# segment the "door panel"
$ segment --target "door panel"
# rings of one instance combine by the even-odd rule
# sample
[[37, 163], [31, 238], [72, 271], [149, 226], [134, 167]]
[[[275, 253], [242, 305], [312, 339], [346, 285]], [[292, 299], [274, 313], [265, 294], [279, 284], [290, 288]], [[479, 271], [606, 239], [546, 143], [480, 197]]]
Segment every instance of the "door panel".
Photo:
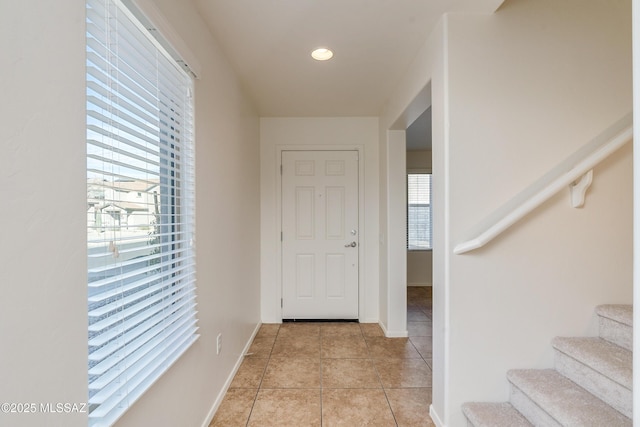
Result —
[[282, 261], [283, 319], [358, 319], [358, 263], [359, 241], [358, 218], [358, 151], [283, 151], [282, 156]]
[[345, 217], [347, 216], [345, 202], [345, 189], [342, 187], [328, 187], [327, 190], [325, 211], [326, 225], [326, 239], [342, 240], [346, 239], [344, 225]]
[[310, 254], [298, 254], [296, 257], [296, 263], [295, 267], [296, 271], [296, 296], [299, 298], [305, 298], [309, 299], [313, 298], [314, 292], [315, 270], [315, 256]]
[[314, 204], [315, 200], [315, 189], [312, 187], [299, 187], [295, 189], [295, 204], [296, 238], [299, 240], [311, 240], [315, 239], [315, 208]]
[[345, 297], [345, 256], [342, 254], [327, 254], [326, 258], [327, 260], [326, 264], [327, 268], [326, 282], [327, 298], [330, 299], [341, 299]]

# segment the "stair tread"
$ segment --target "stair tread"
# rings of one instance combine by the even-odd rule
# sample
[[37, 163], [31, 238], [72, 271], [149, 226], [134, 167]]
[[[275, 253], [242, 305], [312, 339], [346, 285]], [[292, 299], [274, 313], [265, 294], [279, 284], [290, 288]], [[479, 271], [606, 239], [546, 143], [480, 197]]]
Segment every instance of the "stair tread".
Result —
[[477, 402], [469, 402], [462, 405], [462, 409], [468, 420], [472, 423], [474, 427], [532, 427], [533, 425], [529, 422], [508, 402], [493, 403]]
[[596, 311], [597, 315], [614, 320], [622, 324], [629, 326], [633, 325], [633, 305], [615, 304], [607, 304], [605, 305], [600, 305], [596, 307]]
[[553, 347], [614, 381], [630, 390], [632, 387], [633, 378], [632, 371], [632, 352], [601, 338], [595, 337], [555, 337], [552, 342]]
[[632, 421], [567, 378], [552, 369], [543, 369], [541, 370], [511, 370], [507, 372], [507, 379], [525, 394], [539, 407], [545, 411], [561, 425], [602, 426], [632, 426]]

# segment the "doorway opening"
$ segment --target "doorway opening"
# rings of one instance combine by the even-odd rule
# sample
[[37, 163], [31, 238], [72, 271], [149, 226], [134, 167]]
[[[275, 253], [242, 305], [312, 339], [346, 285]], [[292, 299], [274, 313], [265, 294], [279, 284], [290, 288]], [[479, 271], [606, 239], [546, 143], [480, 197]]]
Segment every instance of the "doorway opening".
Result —
[[406, 140], [407, 206], [407, 287], [428, 287], [432, 285], [433, 260], [432, 255], [432, 211], [431, 194], [432, 184], [431, 119], [431, 105], [406, 129]]
[[[432, 154], [432, 108], [431, 83], [428, 83], [415, 97], [391, 126], [388, 152], [395, 157], [388, 159], [388, 169], [389, 181], [393, 187], [389, 191], [387, 210], [389, 227], [388, 231], [389, 239], [388, 254], [395, 254], [387, 259], [389, 286], [388, 323], [393, 324], [410, 336], [409, 321], [426, 321], [427, 319], [415, 312], [415, 307], [410, 305], [408, 295], [409, 288], [420, 288], [431, 295], [433, 271], [432, 213], [431, 200]], [[392, 193], [403, 189], [405, 197], [399, 198]], [[409, 189], [418, 191], [413, 195], [408, 194]], [[429, 323], [431, 320], [431, 308], [429, 307]]]
[[432, 344], [432, 305], [433, 266], [432, 179], [432, 133], [431, 129], [432, 107], [428, 106], [406, 129], [407, 218], [407, 266], [407, 331], [412, 342], [421, 353], [431, 364]]

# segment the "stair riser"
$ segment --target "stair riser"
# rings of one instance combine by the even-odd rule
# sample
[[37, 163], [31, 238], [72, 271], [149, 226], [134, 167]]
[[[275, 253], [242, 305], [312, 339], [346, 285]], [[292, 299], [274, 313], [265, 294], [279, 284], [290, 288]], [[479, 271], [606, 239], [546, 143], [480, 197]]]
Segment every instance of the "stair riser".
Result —
[[627, 417], [632, 418], [632, 392], [625, 387], [562, 352], [556, 350], [555, 365], [557, 371], [605, 402], [618, 411]]
[[510, 402], [516, 410], [517, 410], [530, 422], [534, 425], [540, 427], [564, 427], [554, 419], [534, 402], [516, 386], [512, 383], [510, 383]]
[[470, 402], [462, 405], [462, 411], [467, 419], [467, 427], [533, 427], [511, 404], [504, 402], [485, 403], [475, 402]]
[[599, 334], [601, 338], [620, 346], [630, 351], [633, 351], [633, 330], [631, 326], [625, 325], [614, 320], [601, 317], [599, 319]]

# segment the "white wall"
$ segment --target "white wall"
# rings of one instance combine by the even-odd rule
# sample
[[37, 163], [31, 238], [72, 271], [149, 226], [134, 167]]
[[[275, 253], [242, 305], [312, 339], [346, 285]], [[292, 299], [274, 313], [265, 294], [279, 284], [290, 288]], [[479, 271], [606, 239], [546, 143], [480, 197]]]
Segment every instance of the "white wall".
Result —
[[[0, 190], [6, 208], [2, 210], [3, 232], [0, 311], [0, 394], [5, 402], [87, 402], [86, 236], [85, 81], [85, 54], [84, 3], [70, 0], [2, 3], [0, 14], [3, 79], [0, 83], [3, 100], [3, 154], [0, 158]], [[116, 426], [198, 426], [204, 424], [259, 320], [259, 122], [253, 107], [242, 92], [234, 74], [191, 4], [157, 0], [155, 4], [200, 61], [202, 72], [195, 86], [196, 111], [197, 203], [197, 295], [200, 339], [120, 420]], [[41, 414], [17, 416], [0, 414], [0, 425], [87, 426], [86, 415]], [[218, 357], [215, 353], [215, 335], [223, 332], [224, 348]]]
[[[432, 407], [438, 408], [434, 414], [437, 419], [437, 413], [444, 413], [448, 385], [446, 372], [448, 349], [447, 337], [445, 333], [448, 313], [445, 309], [448, 298], [448, 288], [444, 286], [448, 276], [448, 259], [450, 255], [448, 237], [448, 201], [445, 197], [448, 184], [444, 178], [447, 172], [445, 137], [447, 129], [444, 124], [448, 121], [446, 105], [447, 100], [445, 66], [446, 62], [445, 39], [446, 20], [441, 19], [422, 47], [381, 114], [379, 130], [380, 158], [380, 236], [380, 306], [381, 316], [392, 317], [397, 324], [406, 320], [406, 307], [395, 306], [389, 297], [389, 252], [403, 250], [404, 246], [389, 248], [386, 238], [388, 232], [387, 221], [390, 213], [387, 202], [390, 193], [403, 190], [387, 186], [388, 160], [387, 152], [390, 141], [388, 129], [405, 129], [427, 108], [432, 104], [432, 128], [433, 146], [432, 155], [434, 180], [433, 185], [434, 220], [433, 283], [433, 386]], [[397, 292], [406, 293], [406, 289], [398, 289]], [[399, 171], [403, 176], [405, 171]]]
[[363, 147], [363, 156], [360, 160], [360, 164], [364, 169], [364, 180], [362, 184], [364, 192], [364, 224], [360, 226], [361, 242], [360, 286], [363, 287], [360, 316], [360, 322], [378, 322], [378, 273], [376, 267], [378, 263], [378, 173], [377, 118], [361, 117], [363, 118], [260, 118], [261, 167], [261, 304], [262, 322], [273, 323], [281, 322], [282, 318], [280, 307], [281, 289], [279, 266], [280, 238], [279, 215], [277, 205], [277, 180], [279, 173], [279, 150], [285, 146], [289, 148], [332, 147]]
[[406, 165], [407, 171], [415, 170], [426, 171], [431, 171], [432, 165], [432, 154], [430, 150], [412, 150], [406, 152]]
[[407, 197], [406, 176], [406, 132], [402, 130], [389, 130], [387, 134], [387, 140], [385, 158], [386, 167], [385, 186], [389, 191], [386, 198], [388, 204], [385, 227], [386, 237], [383, 242], [385, 250], [386, 268], [386, 285], [380, 299], [385, 301], [386, 315], [381, 317], [380, 323], [387, 337], [408, 337], [406, 312], [407, 304], [406, 299], [407, 271], [406, 231], [407, 227], [406, 216]]
[[423, 171], [431, 171], [432, 165], [432, 161], [431, 159], [432, 155], [430, 150], [412, 150], [406, 152], [406, 167], [407, 171], [416, 170]]
[[[2, 234], [0, 280], [2, 295], [0, 299], [0, 394], [2, 402], [35, 403], [61, 402], [80, 403], [87, 400], [86, 223], [86, 191], [84, 63], [84, 3], [72, 0], [57, 1], [3, 2], [0, 9], [0, 64], [3, 73], [0, 81], [3, 153], [0, 157], [0, 181]], [[87, 426], [87, 414], [66, 415], [50, 414], [0, 414], [0, 425], [23, 426], [43, 425], [58, 426]]]
[[[634, 117], [634, 172], [633, 176], [634, 188], [634, 213], [633, 217], [634, 227], [633, 233], [634, 237], [633, 246], [633, 252], [637, 254], [640, 250], [640, 227], [638, 226], [640, 219], [640, 166], [640, 142], [638, 138], [640, 135], [640, 2], [637, 0], [632, 0], [632, 11], [633, 15], [632, 19], [633, 57], [633, 95]], [[634, 295], [633, 300], [636, 307], [640, 306], [640, 258], [634, 256], [633, 271]], [[633, 366], [640, 366], [640, 328], [635, 328], [633, 335], [634, 349]], [[634, 399], [633, 404], [633, 418], [636, 425], [640, 423], [640, 399]], [[640, 389], [640, 373], [638, 369], [635, 369], [633, 375], [633, 385], [636, 390]], [[640, 324], [640, 310], [635, 310], [633, 316], [635, 324]]]
[[419, 251], [407, 251], [407, 286], [432, 286], [432, 278], [433, 262], [432, 251], [426, 250], [421, 250]]
[[[479, 221], [592, 138], [631, 110], [631, 34], [629, 1], [591, 2], [578, 1], [525, 0], [508, 2], [493, 16], [448, 16], [449, 141], [449, 163], [451, 244], [456, 244]], [[631, 303], [632, 159], [629, 145], [594, 169], [594, 182], [583, 209], [570, 209], [568, 191], [561, 192], [487, 247], [467, 255], [452, 256], [450, 268], [450, 322], [449, 391], [445, 417], [447, 426], [463, 424], [460, 404], [474, 400], [507, 400], [509, 388], [504, 375], [509, 368], [553, 366], [550, 342], [553, 336], [595, 334], [594, 307], [601, 303]]]
[[[407, 286], [432, 286], [432, 280], [433, 258], [431, 250], [423, 251], [407, 251]], [[408, 174], [412, 171], [432, 171], [432, 154], [430, 150], [412, 150], [407, 152], [406, 159], [406, 167]]]

